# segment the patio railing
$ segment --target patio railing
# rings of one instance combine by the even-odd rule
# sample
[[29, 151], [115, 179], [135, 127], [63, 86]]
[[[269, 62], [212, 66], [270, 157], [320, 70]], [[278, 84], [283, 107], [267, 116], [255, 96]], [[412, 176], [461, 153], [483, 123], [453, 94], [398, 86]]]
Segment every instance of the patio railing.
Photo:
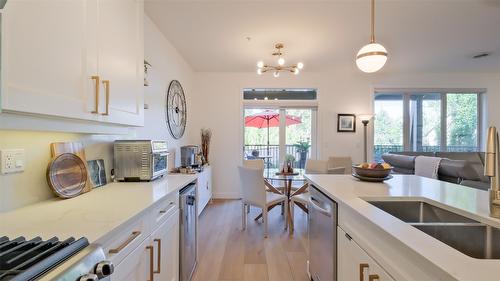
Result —
[[[268, 145], [244, 145], [244, 153], [245, 159], [250, 159], [254, 158], [251, 152], [257, 151], [259, 156], [267, 156], [264, 159], [267, 164], [268, 168], [279, 168], [280, 164], [279, 157], [279, 145], [269, 145], [269, 152], [267, 146]], [[301, 154], [297, 151], [297, 147], [293, 145], [285, 145], [286, 155], [292, 155], [294, 160], [293, 163], [294, 167], [299, 168], [304, 168], [305, 160], [301, 161]], [[308, 157], [310, 154], [310, 149], [307, 155]]]

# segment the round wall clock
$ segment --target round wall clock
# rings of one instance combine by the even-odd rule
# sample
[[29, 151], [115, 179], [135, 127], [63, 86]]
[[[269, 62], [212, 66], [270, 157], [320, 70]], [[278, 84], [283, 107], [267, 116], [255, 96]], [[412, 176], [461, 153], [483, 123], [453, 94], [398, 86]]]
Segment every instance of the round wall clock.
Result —
[[166, 95], [166, 122], [170, 132], [173, 138], [178, 139], [182, 137], [185, 131], [186, 124], [187, 118], [187, 113], [186, 102], [184, 92], [182, 87], [178, 80], [172, 80], [168, 88]]

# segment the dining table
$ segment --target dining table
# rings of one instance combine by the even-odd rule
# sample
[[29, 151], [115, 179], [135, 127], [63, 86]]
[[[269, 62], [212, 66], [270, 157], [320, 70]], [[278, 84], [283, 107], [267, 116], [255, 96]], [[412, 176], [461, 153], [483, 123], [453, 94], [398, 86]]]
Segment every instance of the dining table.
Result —
[[[299, 170], [298, 172], [289, 173], [275, 172], [265, 174], [265, 184], [269, 191], [269, 192], [273, 192], [278, 194], [282, 194], [286, 196], [288, 201], [287, 207], [285, 210], [281, 210], [287, 213], [287, 221], [288, 229], [293, 230], [293, 218], [291, 218], [291, 211], [290, 206], [292, 197], [303, 193], [307, 192], [308, 184], [306, 179], [303, 174], [305, 174], [303, 170]], [[308, 211], [307, 207], [303, 204], [299, 202], [295, 202], [295, 204], [307, 213]], [[269, 210], [281, 204], [277, 202], [277, 204], [269, 206]], [[261, 214], [254, 219], [257, 220], [261, 218], [263, 214]]]

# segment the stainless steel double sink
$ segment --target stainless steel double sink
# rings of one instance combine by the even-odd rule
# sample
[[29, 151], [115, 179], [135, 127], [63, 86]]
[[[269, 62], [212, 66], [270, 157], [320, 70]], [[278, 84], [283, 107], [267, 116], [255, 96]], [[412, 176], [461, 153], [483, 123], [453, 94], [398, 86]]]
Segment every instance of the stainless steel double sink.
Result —
[[421, 201], [375, 201], [367, 200], [367, 202], [401, 220], [463, 253], [471, 257], [479, 259], [500, 259], [500, 229], [491, 226], [466, 217], [431, 204]]

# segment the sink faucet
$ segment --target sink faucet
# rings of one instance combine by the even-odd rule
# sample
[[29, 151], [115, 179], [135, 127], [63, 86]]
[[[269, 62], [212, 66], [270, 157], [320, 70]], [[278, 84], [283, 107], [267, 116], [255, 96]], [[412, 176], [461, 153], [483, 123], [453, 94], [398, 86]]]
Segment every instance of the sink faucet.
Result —
[[484, 172], [485, 176], [489, 176], [491, 180], [491, 185], [489, 190], [490, 194], [490, 216], [496, 218], [500, 218], [500, 204], [499, 169], [499, 160], [500, 156], [499, 151], [499, 138], [496, 127], [490, 127], [488, 130], [487, 144], [486, 148], [485, 161], [485, 170]]

